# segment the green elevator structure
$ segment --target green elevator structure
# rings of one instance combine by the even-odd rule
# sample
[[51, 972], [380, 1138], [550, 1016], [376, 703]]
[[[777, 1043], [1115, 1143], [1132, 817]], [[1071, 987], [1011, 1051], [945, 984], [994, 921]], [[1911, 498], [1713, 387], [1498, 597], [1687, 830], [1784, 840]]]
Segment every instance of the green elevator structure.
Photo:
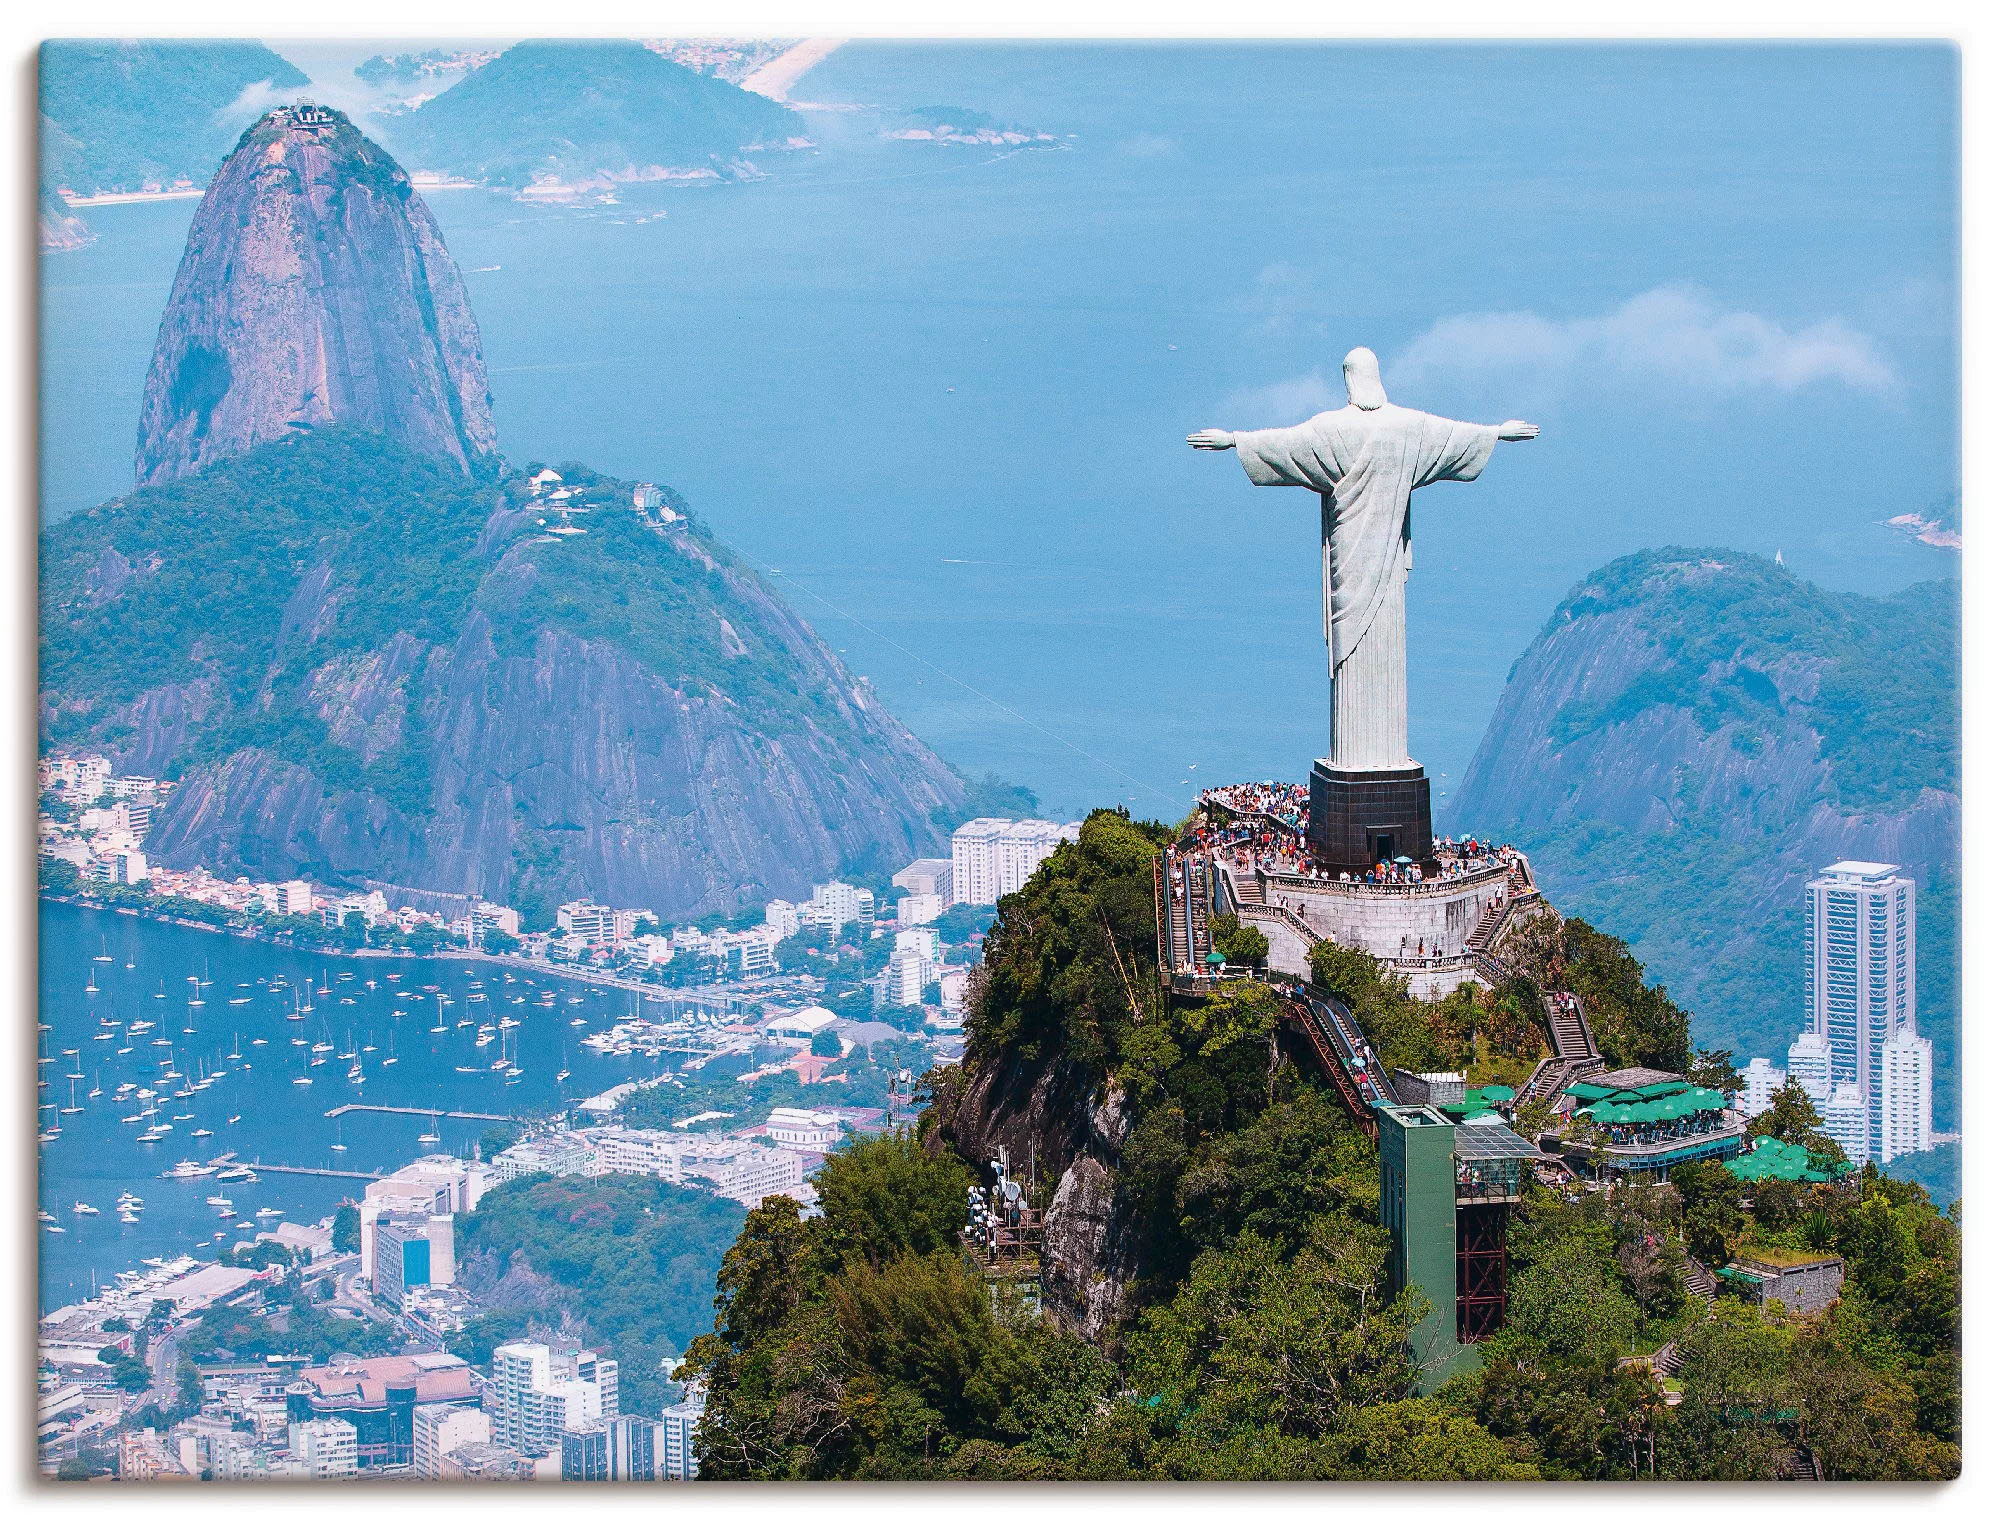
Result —
[[1512, 1205], [1520, 1200], [1523, 1176], [1541, 1152], [1499, 1121], [1459, 1124], [1431, 1105], [1379, 1105], [1380, 1220], [1391, 1236], [1390, 1285], [1392, 1292], [1415, 1285], [1431, 1307], [1410, 1334], [1420, 1393], [1429, 1394], [1454, 1374], [1479, 1365], [1478, 1342], [1490, 1337], [1504, 1321], [1506, 1278], [1505, 1231]]

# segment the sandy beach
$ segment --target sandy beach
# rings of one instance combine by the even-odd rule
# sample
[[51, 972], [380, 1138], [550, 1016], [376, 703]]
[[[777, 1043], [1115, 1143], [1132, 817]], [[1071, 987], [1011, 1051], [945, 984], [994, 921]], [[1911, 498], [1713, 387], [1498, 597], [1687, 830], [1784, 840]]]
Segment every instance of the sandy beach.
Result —
[[753, 72], [742, 81], [742, 88], [780, 102], [787, 101], [791, 91], [806, 74], [841, 46], [846, 38], [815, 38], [801, 42]]

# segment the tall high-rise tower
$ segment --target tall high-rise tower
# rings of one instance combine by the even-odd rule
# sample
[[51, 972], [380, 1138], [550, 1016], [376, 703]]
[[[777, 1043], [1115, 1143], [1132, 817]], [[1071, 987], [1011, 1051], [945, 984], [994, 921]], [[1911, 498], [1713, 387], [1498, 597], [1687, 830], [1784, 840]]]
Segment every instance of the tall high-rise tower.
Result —
[[[1929, 1111], [1928, 1046], [1916, 1037], [1914, 885], [1892, 865], [1850, 860], [1828, 866], [1807, 885], [1806, 1031], [1824, 1040], [1828, 1087], [1852, 1083], [1863, 1113], [1861, 1153], [1849, 1159], [1884, 1162], [1907, 1150], [1928, 1147], [1928, 1121], [1917, 1123], [1917, 1110]], [[1899, 1051], [1885, 1070], [1884, 1055], [1893, 1045]], [[1911, 1042], [1925, 1045], [1919, 1056]], [[1891, 1122], [1892, 1107], [1902, 1115]]]

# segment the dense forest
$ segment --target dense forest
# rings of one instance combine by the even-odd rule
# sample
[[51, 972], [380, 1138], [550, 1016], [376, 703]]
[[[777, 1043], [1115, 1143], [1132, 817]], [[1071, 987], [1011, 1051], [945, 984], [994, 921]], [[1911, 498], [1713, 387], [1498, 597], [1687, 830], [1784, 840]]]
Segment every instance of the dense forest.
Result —
[[166, 186], [183, 177], [204, 186], [250, 120], [247, 112], [231, 119], [230, 107], [261, 83], [281, 92], [308, 85], [306, 76], [270, 49], [251, 41], [65, 39], [43, 44], [40, 75], [43, 181], [85, 194], [114, 190], [137, 191], [149, 181]]
[[606, 1348], [619, 1361], [621, 1389], [627, 1411], [655, 1411], [671, 1390], [661, 1363], [679, 1355], [705, 1326], [704, 1293], [743, 1222], [744, 1209], [699, 1187], [675, 1186], [644, 1176], [564, 1177], [530, 1175], [499, 1185], [460, 1224], [461, 1280], [487, 1308], [447, 1347], [484, 1367], [496, 1346], [541, 1330]]
[[[1669, 1184], [1587, 1193], [1535, 1188], [1509, 1231], [1510, 1317], [1476, 1367], [1420, 1398], [1404, 1337], [1425, 1306], [1413, 1290], [1389, 1294], [1374, 1150], [1287, 1044], [1271, 992], [1253, 983], [1197, 1003], [1165, 1003], [1154, 979], [1150, 860], [1165, 831], [1101, 811], [1000, 909], [977, 989], [967, 1065], [945, 1074], [923, 1133], [858, 1143], [831, 1157], [820, 1177], [823, 1217], [778, 1198], [753, 1211], [720, 1268], [715, 1329], [695, 1343], [682, 1376], [706, 1378], [710, 1398], [701, 1436], [705, 1478], [1769, 1479], [1807, 1451], [1830, 1479], [1944, 1478], [1958, 1471], [1959, 1229], [1919, 1188], [1860, 1170], [1837, 1184], [1740, 1183], [1719, 1164], [1682, 1168]], [[1094, 1112], [1127, 1101], [1134, 1115], [1116, 1162], [1120, 1205], [1140, 1236], [1129, 1306], [1102, 1334], [1085, 1338], [980, 1275], [958, 1238], [973, 1170], [954, 1137], [971, 1126], [967, 1095], [997, 1063], [1015, 1073], [1056, 1069], [1088, 1088]], [[1617, 942], [1572, 919], [1523, 962], [1528, 985], [1423, 1005], [1363, 955], [1321, 955], [1315, 971], [1350, 999], [1382, 1049], [1468, 1061], [1526, 1059], [1525, 999], [1536, 976], [1564, 976], [1619, 1059], [1688, 1068], [1686, 1020]], [[1789, 1250], [1838, 1251], [1847, 1261], [1847, 1289], [1835, 1310], [1809, 1319], [1688, 1293], [1689, 1265]], [[1827, 1142], [1795, 1092], [1763, 1127], [1790, 1142]], [[1682, 1360], [1664, 1383], [1633, 1360], [1672, 1342]]]
[[1474, 761], [1446, 809], [1449, 826], [1512, 842], [1530, 853], [1539, 881], [1570, 908], [1632, 943], [1651, 969], [1695, 1010], [1701, 1040], [1779, 1059], [1799, 1028], [1803, 889], [1810, 875], [1840, 857], [1890, 860], [1917, 880], [1919, 1030], [1936, 1044], [1937, 1127], [1956, 1128], [1959, 1096], [1958, 1025], [1960, 590], [1956, 580], [1931, 580], [1882, 598], [1830, 591], [1765, 558], [1722, 549], [1665, 548], [1624, 556], [1590, 575], [1567, 594], [1515, 668]]

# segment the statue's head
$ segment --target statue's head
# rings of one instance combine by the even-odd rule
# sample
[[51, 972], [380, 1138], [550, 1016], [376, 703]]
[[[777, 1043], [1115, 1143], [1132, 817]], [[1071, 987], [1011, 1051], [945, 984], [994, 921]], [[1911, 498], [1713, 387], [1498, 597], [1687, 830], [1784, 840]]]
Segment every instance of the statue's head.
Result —
[[1389, 403], [1381, 380], [1379, 362], [1374, 352], [1366, 347], [1356, 347], [1347, 354], [1343, 362], [1343, 372], [1350, 404], [1359, 409], [1370, 410], [1379, 409]]

